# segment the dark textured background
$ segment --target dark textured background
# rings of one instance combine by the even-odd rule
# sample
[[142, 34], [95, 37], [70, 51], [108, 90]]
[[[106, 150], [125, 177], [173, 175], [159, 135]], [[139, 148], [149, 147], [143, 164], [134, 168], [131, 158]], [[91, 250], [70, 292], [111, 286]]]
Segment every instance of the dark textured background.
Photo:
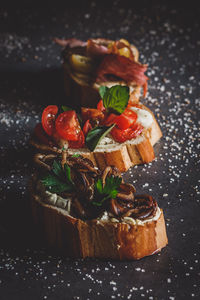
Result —
[[[26, 1], [23, 5], [14, 7], [3, 6], [0, 10], [0, 161], [0, 296], [0, 300], [21, 299], [133, 299], [200, 299], [200, 207], [199, 146], [200, 71], [200, 31], [198, 1], [183, 2], [141, 1], [113, 1], [101, 2], [76, 0], [65, 6], [56, 1], [52, 5], [49, 1], [42, 8], [42, 2], [29, 9]], [[42, 110], [46, 104], [65, 103], [61, 66], [60, 47], [51, 42], [53, 37], [75, 37], [85, 40], [90, 37], [125, 38], [136, 45], [140, 52], [140, 62], [148, 63], [149, 89], [148, 97], [142, 101], [154, 111], [165, 135], [155, 147], [156, 159], [152, 164], [135, 167], [128, 171], [124, 178], [134, 183], [139, 193], [144, 192], [153, 195], [164, 210], [166, 219], [169, 244], [161, 253], [135, 262], [124, 262], [102, 261], [92, 259], [74, 260], [58, 257], [45, 248], [38, 240], [32, 226], [28, 203], [27, 183], [31, 173], [31, 151], [27, 143], [36, 122], [40, 119]]]

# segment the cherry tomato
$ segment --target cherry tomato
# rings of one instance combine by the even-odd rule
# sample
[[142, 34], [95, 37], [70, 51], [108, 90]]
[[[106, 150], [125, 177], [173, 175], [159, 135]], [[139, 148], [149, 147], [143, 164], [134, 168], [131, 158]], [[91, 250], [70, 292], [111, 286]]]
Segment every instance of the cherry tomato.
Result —
[[105, 115], [105, 120], [103, 121], [103, 125], [109, 126], [115, 123], [118, 127], [119, 129], [124, 130], [128, 128], [134, 124], [136, 122], [137, 118], [137, 114], [133, 111], [129, 109], [126, 109], [121, 115], [117, 115], [112, 113], [106, 116]]
[[70, 141], [78, 141], [79, 137], [79, 132], [80, 134], [81, 128], [75, 111], [71, 110], [73, 111], [66, 111], [60, 114], [57, 118], [55, 122], [56, 130], [59, 136], [64, 139]]
[[143, 130], [143, 126], [141, 124], [137, 123], [134, 124], [134, 125], [124, 130], [119, 129], [116, 125], [111, 131], [111, 134], [115, 141], [120, 143], [124, 142], [128, 140], [130, 140], [137, 137], [142, 131]]
[[58, 107], [55, 105], [49, 105], [43, 110], [42, 117], [42, 125], [45, 132], [50, 136], [52, 136], [54, 132], [55, 128], [55, 117], [58, 111]]
[[54, 144], [47, 134], [46, 133], [43, 128], [41, 123], [38, 123], [34, 129], [34, 135], [41, 143], [52, 146], [52, 144]]
[[118, 115], [111, 113], [107, 115], [105, 115], [105, 118], [103, 122], [103, 125], [107, 126], [111, 126], [113, 124], [117, 122], [115, 122], [117, 117], [118, 117]]
[[133, 125], [136, 122], [137, 118], [137, 114], [133, 111], [129, 109], [126, 109], [121, 115], [117, 116], [117, 118], [115, 120], [116, 125], [120, 128], [119, 129], [125, 130], [126, 129]]
[[86, 136], [88, 132], [92, 129], [92, 125], [91, 125], [89, 120], [87, 120], [84, 125], [83, 128], [83, 132], [85, 136]]
[[102, 122], [104, 118], [104, 114], [100, 110], [92, 108], [87, 108], [83, 107], [82, 106], [81, 111], [82, 118], [84, 122], [88, 120], [93, 121]]
[[69, 146], [69, 148], [76, 149], [84, 147], [85, 141], [85, 137], [83, 131], [81, 130], [78, 135], [78, 140], [76, 141], [70, 141], [68, 142]]
[[100, 100], [97, 105], [97, 109], [103, 112], [106, 110], [103, 104], [103, 100]]

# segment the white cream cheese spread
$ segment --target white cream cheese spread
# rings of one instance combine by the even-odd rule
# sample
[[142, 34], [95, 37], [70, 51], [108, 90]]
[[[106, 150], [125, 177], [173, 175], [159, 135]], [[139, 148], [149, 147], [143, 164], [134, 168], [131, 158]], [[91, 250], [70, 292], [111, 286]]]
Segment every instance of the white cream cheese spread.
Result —
[[159, 207], [157, 207], [156, 213], [153, 217], [143, 220], [136, 219], [129, 217], [125, 217], [120, 220], [122, 221], [120, 221], [111, 214], [109, 212], [105, 211], [104, 212], [98, 220], [102, 222], [110, 222], [117, 223], [119, 222], [132, 225], [144, 225], [145, 223], [155, 221], [159, 219], [161, 212]]
[[[51, 192], [45, 190], [45, 188], [42, 183], [39, 180], [36, 185], [36, 189], [39, 194], [39, 197], [41, 201], [48, 204], [62, 209], [69, 214], [70, 214], [71, 208], [71, 199], [65, 199], [61, 197], [55, 193], [51, 193]], [[106, 222], [119, 223], [119, 222], [131, 225], [139, 225], [143, 226], [145, 223], [155, 221], [159, 219], [161, 212], [159, 207], [157, 207], [156, 213], [153, 217], [143, 220], [136, 219], [129, 217], [125, 217], [120, 220], [116, 218], [110, 213], [108, 211], [104, 211], [102, 215], [98, 218], [97, 217], [98, 222]]]
[[38, 181], [36, 186], [36, 190], [38, 191], [41, 196], [41, 200], [45, 203], [56, 207], [61, 208], [70, 213], [71, 205], [71, 199], [65, 199], [61, 197], [55, 193], [52, 193], [46, 190], [45, 189], [44, 185], [40, 182], [42, 181]]
[[134, 111], [137, 115], [138, 119], [137, 117], [137, 123], [139, 123], [145, 128], [149, 128], [153, 122], [153, 118], [151, 113], [148, 111], [144, 109], [142, 109], [135, 107], [130, 107], [130, 110]]

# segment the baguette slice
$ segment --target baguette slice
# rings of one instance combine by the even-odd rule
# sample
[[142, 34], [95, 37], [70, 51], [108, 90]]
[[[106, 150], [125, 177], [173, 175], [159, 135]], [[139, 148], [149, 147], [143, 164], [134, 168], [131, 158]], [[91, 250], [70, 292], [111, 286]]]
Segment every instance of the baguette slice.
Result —
[[[88, 72], [84, 72], [77, 66], [72, 64], [73, 59], [71, 59], [73, 54], [80, 53], [85, 56], [86, 51], [86, 47], [75, 47], [73, 48], [67, 47], [64, 51], [64, 60], [63, 64], [64, 76], [64, 85], [65, 91], [69, 104], [73, 104], [73, 106], [80, 107], [86, 106], [87, 107], [95, 107], [99, 100], [99, 87], [102, 85], [109, 87], [119, 84], [120, 85], [128, 85], [130, 89], [130, 100], [134, 103], [138, 103], [140, 96], [141, 91], [141, 87], [134, 82], [128, 83], [122, 80], [121, 81], [115, 80], [100, 83], [94, 82], [94, 74], [90, 69], [93, 67], [94, 63], [90, 63], [86, 70], [89, 69]], [[135, 61], [138, 61], [139, 56], [139, 52], [137, 48], [133, 45], [131, 45], [130, 48], [135, 58]], [[97, 42], [102, 44], [107, 45], [113, 42], [112, 40], [102, 39], [96, 39]]]
[[153, 122], [150, 127], [145, 130], [137, 139], [124, 142], [126, 143], [115, 143], [99, 147], [98, 147], [92, 152], [86, 149], [69, 149], [69, 154], [73, 154], [76, 153], [80, 154], [84, 157], [89, 158], [93, 162], [95, 166], [102, 170], [108, 165], [115, 165], [121, 172], [125, 172], [131, 167], [139, 164], [148, 163], [154, 160], [155, 156], [153, 147], [159, 140], [162, 136], [161, 130], [153, 114], [146, 106], [142, 105], [141, 109], [142, 108], [148, 110], [151, 114], [153, 118]]
[[[145, 106], [140, 104], [140, 107], [150, 112], [153, 118], [153, 121], [150, 127], [145, 129], [143, 133], [135, 139], [121, 143], [117, 143], [111, 140], [111, 144], [97, 146], [97, 148], [92, 152], [86, 148], [74, 149], [68, 149], [68, 153], [72, 155], [75, 154], [79, 154], [91, 160], [95, 166], [102, 170], [109, 165], [114, 165], [118, 168], [120, 172], [125, 172], [131, 167], [139, 164], [148, 163], [154, 160], [155, 156], [153, 147], [159, 140], [162, 136], [161, 130], [152, 112]], [[46, 152], [51, 153], [62, 153], [61, 149], [66, 146], [66, 141], [61, 139], [57, 140], [58, 147], [51, 147], [40, 143], [36, 141], [34, 137], [30, 139], [30, 144], [39, 151], [44, 153]]]
[[163, 212], [162, 209], [158, 219], [149, 221], [144, 223], [132, 224], [118, 222], [102, 221], [97, 219], [86, 221], [72, 217], [65, 210], [43, 203], [38, 196], [32, 192], [31, 201], [33, 219], [35, 224], [38, 228], [40, 233], [42, 233], [44, 238], [50, 247], [55, 249], [62, 253], [66, 256], [83, 258], [88, 257], [104, 258], [122, 260], [137, 260], [145, 256], [151, 255], [158, 252], [167, 245], [168, 241], [167, 237]]

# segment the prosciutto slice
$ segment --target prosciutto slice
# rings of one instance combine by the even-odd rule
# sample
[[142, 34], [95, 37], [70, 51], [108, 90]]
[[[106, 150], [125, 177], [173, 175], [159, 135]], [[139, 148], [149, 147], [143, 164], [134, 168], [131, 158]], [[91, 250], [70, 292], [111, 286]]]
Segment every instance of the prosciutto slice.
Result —
[[97, 74], [96, 81], [99, 82], [104, 82], [108, 80], [108, 75], [113, 75], [123, 80], [128, 83], [133, 82], [134, 82], [138, 85], [142, 86], [146, 86], [148, 78], [144, 73], [147, 69], [147, 65], [143, 65], [128, 58], [124, 56], [122, 56], [115, 54], [109, 54], [104, 57], [97, 70]]
[[65, 39], [54, 38], [54, 41], [61, 46], [64, 47], [68, 46], [69, 48], [80, 47], [85, 47], [87, 46], [87, 42], [85, 42], [75, 38]]
[[103, 45], [103, 41], [107, 41], [106, 40], [100, 39], [91, 39], [87, 41], [87, 54], [90, 56], [101, 56], [109, 53], [109, 50], [105, 42], [104, 43]]

